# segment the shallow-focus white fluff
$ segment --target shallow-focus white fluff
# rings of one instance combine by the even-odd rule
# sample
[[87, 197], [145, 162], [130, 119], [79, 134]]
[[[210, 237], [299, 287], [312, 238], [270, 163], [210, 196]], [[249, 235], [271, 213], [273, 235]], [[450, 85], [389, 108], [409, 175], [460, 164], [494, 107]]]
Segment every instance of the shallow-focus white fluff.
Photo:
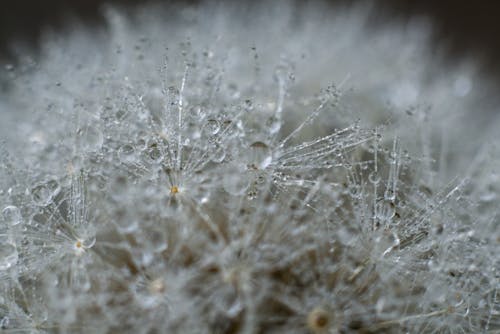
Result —
[[75, 24], [65, 33], [46, 34], [38, 56], [21, 53], [18, 63], [1, 72], [0, 127], [2, 141], [0, 163], [0, 332], [61, 333], [463, 333], [500, 332], [500, 233], [497, 212], [500, 187], [496, 105], [487, 80], [479, 75], [472, 60], [451, 66], [430, 42], [432, 26], [421, 20], [373, 25], [369, 18], [380, 13], [374, 6], [332, 7], [319, 2], [304, 4], [283, 1], [247, 4], [206, 2], [196, 5], [151, 5], [130, 10], [105, 9], [107, 28], [93, 29]]

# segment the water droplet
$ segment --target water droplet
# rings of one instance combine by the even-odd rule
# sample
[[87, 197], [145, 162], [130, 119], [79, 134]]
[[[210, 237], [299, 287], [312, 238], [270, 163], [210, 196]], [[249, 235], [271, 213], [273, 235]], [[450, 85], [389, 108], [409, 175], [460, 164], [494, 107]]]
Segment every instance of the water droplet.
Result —
[[245, 172], [246, 168], [244, 164], [232, 163], [224, 169], [222, 184], [223, 188], [230, 194], [235, 195], [240, 195], [244, 194], [247, 189], [249, 185], [249, 180]]
[[396, 209], [394, 203], [385, 201], [380, 201], [382, 202], [377, 203], [377, 217], [381, 222], [388, 223], [395, 217]]
[[95, 244], [96, 242], [96, 238], [93, 232], [93, 231], [86, 233], [90, 235], [81, 241], [83, 247], [86, 249], [92, 248]]
[[59, 183], [55, 180], [49, 180], [49, 181], [35, 185], [31, 190], [31, 196], [36, 205], [43, 206], [48, 205], [59, 192], [60, 188]]
[[22, 219], [22, 217], [19, 208], [15, 206], [8, 206], [4, 208], [2, 212], [4, 219], [10, 226], [14, 226], [20, 223]]
[[77, 130], [77, 146], [86, 151], [97, 151], [102, 147], [104, 139], [102, 132], [96, 128], [91, 126], [86, 126]]
[[371, 172], [368, 177], [370, 182], [374, 184], [378, 184], [381, 180], [381, 177], [377, 174], [379, 173], [373, 172]]
[[260, 141], [256, 141], [250, 145], [249, 160], [247, 161], [249, 165], [253, 166], [259, 169], [264, 169], [270, 165], [272, 161], [272, 157], [271, 153], [272, 153], [268, 145]]
[[249, 99], [248, 99], [244, 101], [244, 110], [247, 112], [249, 112], [253, 110], [253, 102]]
[[196, 119], [202, 115], [203, 111], [202, 107], [200, 106], [193, 106], [189, 108], [189, 114], [192, 118]]
[[125, 144], [118, 149], [118, 155], [121, 162], [126, 163], [131, 163], [136, 162], [137, 159], [135, 149], [132, 145], [126, 144]]
[[272, 116], [267, 120], [266, 124], [269, 130], [269, 133], [272, 135], [278, 133], [281, 128], [282, 123], [280, 119], [278, 117]]
[[255, 181], [257, 185], [263, 185], [266, 181], [267, 179], [265, 174], [261, 172], [261, 173], [258, 174], [255, 180]]
[[213, 135], [217, 134], [220, 130], [220, 122], [214, 119], [209, 119], [206, 123], [204, 129], [205, 127], [205, 130], [208, 134]]
[[17, 249], [15, 244], [9, 241], [0, 240], [0, 270], [4, 270], [8, 269], [17, 263], [18, 258], [18, 254]]
[[1, 319], [0, 320], [0, 329], [5, 330], [7, 330], [9, 328], [9, 324], [10, 320], [9, 317], [5, 316]]
[[220, 145], [219, 144], [215, 144], [210, 157], [210, 160], [216, 163], [220, 163], [224, 160], [226, 156], [226, 152], [224, 148]]
[[163, 158], [163, 154], [158, 144], [156, 143], [150, 143], [146, 149], [145, 151], [147, 158], [154, 162], [158, 162], [162, 160]]
[[255, 200], [253, 199], [257, 198], [257, 191], [254, 189], [253, 189], [247, 192], [247, 198], [250, 200]]
[[172, 86], [168, 88], [166, 93], [168, 102], [171, 106], [174, 106], [178, 104], [179, 102], [179, 92], [177, 88], [173, 86]]
[[389, 189], [384, 192], [384, 199], [389, 202], [394, 202], [396, 198], [396, 196], [392, 190], [390, 189]]

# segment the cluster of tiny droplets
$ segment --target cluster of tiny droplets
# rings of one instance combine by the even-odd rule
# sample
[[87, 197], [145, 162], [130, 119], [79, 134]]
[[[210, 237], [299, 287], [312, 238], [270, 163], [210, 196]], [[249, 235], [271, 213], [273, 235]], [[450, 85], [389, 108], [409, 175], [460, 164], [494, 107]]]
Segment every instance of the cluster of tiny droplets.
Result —
[[317, 3], [297, 7], [286, 2], [239, 7], [228, 3], [138, 8], [133, 17], [108, 9], [108, 30], [94, 32], [77, 26], [65, 36], [46, 36], [39, 55], [5, 67], [1, 76], [0, 127], [4, 141], [0, 148], [0, 333], [315, 333], [500, 333], [500, 233], [497, 213], [500, 183], [497, 169], [500, 155], [495, 143], [487, 144], [488, 131], [475, 131], [480, 95], [474, 92], [474, 70], [466, 66], [441, 74], [437, 63], [420, 44], [426, 42], [426, 27], [390, 25], [370, 31], [361, 28], [370, 12], [366, 7], [332, 10]]

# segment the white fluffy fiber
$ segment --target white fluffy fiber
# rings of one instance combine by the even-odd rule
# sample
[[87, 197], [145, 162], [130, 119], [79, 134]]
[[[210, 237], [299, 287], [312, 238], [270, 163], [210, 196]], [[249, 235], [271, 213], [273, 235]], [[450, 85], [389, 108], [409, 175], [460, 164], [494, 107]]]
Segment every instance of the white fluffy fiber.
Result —
[[246, 4], [208, 1], [195, 5], [152, 5], [126, 10], [106, 9], [107, 28], [93, 29], [73, 23], [66, 33], [45, 34], [38, 55], [19, 49], [19, 60], [1, 71], [0, 126], [2, 141], [0, 167], [0, 333], [500, 333], [500, 231], [497, 213], [500, 190], [497, 103], [487, 79], [479, 75], [472, 60], [450, 65], [431, 39], [432, 26], [421, 20], [375, 24], [369, 19], [380, 13], [375, 6], [331, 7], [319, 2], [304, 4], [283, 1]]

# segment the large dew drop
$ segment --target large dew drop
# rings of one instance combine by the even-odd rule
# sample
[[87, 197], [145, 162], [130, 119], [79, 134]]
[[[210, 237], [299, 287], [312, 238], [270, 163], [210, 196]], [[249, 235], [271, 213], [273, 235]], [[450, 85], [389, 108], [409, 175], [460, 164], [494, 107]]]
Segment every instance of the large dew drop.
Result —
[[220, 122], [215, 119], [209, 119], [206, 123], [204, 127], [204, 130], [207, 134], [212, 135], [216, 135], [220, 130]]
[[224, 169], [223, 177], [222, 181], [222, 185], [225, 191], [232, 195], [241, 195], [245, 193], [249, 186], [249, 179], [246, 173], [245, 174], [246, 168], [243, 164], [233, 163]]
[[8, 225], [13, 226], [17, 225], [21, 222], [22, 218], [19, 208], [15, 206], [8, 206], [3, 209], [2, 213], [4, 220]]
[[259, 169], [265, 169], [271, 164], [272, 160], [272, 153], [268, 145], [260, 141], [258, 141], [251, 144], [249, 148], [248, 165], [254, 168]]
[[0, 329], [5, 330], [9, 328], [10, 321], [9, 317], [5, 316], [4, 317], [0, 319]]
[[82, 150], [87, 151], [93, 152], [97, 151], [102, 147], [104, 138], [102, 132], [96, 128], [91, 126], [87, 126], [80, 128], [77, 132], [77, 144]]
[[54, 197], [59, 193], [60, 189], [59, 183], [55, 180], [49, 180], [49, 181], [35, 185], [31, 190], [31, 196], [34, 203], [40, 206], [45, 206], [51, 203]]
[[0, 270], [6, 270], [8, 269], [17, 263], [18, 258], [18, 254], [17, 250], [16, 245], [9, 241], [5, 241], [0, 238]]
[[121, 162], [124, 163], [128, 164], [136, 162], [138, 160], [135, 148], [131, 145], [127, 144], [122, 146], [118, 149], [118, 156]]
[[216, 163], [220, 163], [223, 162], [226, 156], [226, 150], [219, 144], [214, 144], [211, 155], [210, 156], [210, 160]]
[[153, 142], [146, 147], [145, 152], [144, 152], [147, 158], [152, 162], [159, 162], [163, 160], [163, 154], [161, 149], [157, 143]]

